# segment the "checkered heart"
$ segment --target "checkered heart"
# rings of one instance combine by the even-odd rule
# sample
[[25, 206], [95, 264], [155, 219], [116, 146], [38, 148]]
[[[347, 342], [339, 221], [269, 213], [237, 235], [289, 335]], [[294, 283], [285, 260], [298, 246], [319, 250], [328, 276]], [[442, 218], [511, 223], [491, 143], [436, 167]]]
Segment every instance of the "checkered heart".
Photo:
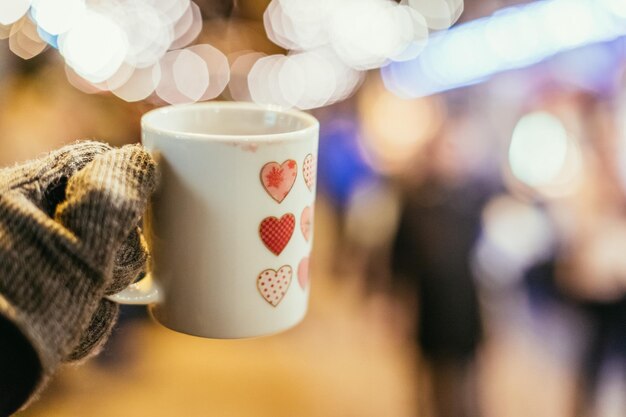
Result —
[[316, 163], [315, 159], [312, 154], [308, 154], [304, 159], [303, 168], [303, 175], [306, 185], [312, 192], [315, 181], [316, 173]]
[[284, 249], [293, 235], [295, 224], [295, 216], [288, 212], [279, 219], [275, 217], [267, 217], [261, 222], [259, 230], [261, 239], [266, 247], [273, 253], [278, 256]]
[[257, 287], [260, 293], [266, 301], [275, 307], [282, 301], [291, 282], [292, 276], [292, 268], [287, 265], [281, 267], [278, 271], [271, 269], [267, 269], [260, 273], [257, 279]]

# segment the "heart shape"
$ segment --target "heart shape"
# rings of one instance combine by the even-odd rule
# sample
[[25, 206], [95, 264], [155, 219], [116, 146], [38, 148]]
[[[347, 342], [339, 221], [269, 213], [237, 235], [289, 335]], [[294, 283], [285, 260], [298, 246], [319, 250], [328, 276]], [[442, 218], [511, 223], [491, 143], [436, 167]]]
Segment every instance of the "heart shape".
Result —
[[308, 206], [303, 209], [301, 214], [300, 223], [300, 228], [302, 233], [304, 237], [307, 242], [309, 241], [313, 226], [313, 209]]
[[281, 164], [274, 162], [266, 163], [262, 168], [260, 174], [261, 181], [265, 190], [273, 199], [279, 203], [281, 203], [290, 192], [295, 182], [297, 174], [297, 164], [295, 160], [288, 159]]
[[298, 272], [297, 270], [298, 277], [298, 281], [302, 289], [305, 289], [309, 281], [309, 259], [308, 257], [304, 257], [300, 262], [298, 266]]
[[303, 168], [303, 175], [306, 185], [312, 192], [316, 176], [316, 166], [315, 159], [312, 154], [308, 154], [304, 159]]
[[267, 269], [260, 273], [257, 278], [257, 287], [260, 293], [266, 301], [275, 307], [282, 301], [291, 282], [292, 276], [292, 268], [287, 265], [281, 267], [278, 271], [271, 269]]
[[295, 226], [295, 216], [288, 212], [279, 219], [273, 216], [265, 218], [260, 224], [259, 231], [261, 239], [267, 248], [273, 253], [278, 256], [282, 252], [292, 236]]

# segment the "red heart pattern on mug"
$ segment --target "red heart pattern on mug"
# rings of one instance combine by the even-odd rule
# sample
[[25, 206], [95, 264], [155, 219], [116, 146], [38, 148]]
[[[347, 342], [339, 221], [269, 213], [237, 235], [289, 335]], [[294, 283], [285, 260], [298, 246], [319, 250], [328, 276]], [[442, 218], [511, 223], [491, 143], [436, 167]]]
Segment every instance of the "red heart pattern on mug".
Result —
[[278, 271], [271, 269], [267, 269], [260, 273], [257, 278], [257, 287], [260, 293], [266, 301], [275, 307], [282, 301], [291, 282], [292, 276], [292, 268], [287, 265], [281, 267]]
[[305, 257], [299, 263], [297, 272], [299, 285], [303, 290], [306, 287], [309, 281], [309, 258]]
[[265, 218], [260, 224], [259, 231], [261, 239], [266, 247], [273, 253], [278, 256], [284, 249], [292, 237], [295, 226], [295, 216], [288, 212], [279, 219], [273, 216]]
[[301, 214], [300, 223], [300, 228], [304, 238], [307, 242], [309, 241], [313, 226], [313, 209], [308, 206], [303, 209]]
[[280, 203], [284, 200], [291, 190], [295, 182], [297, 174], [297, 164], [295, 160], [289, 159], [280, 164], [273, 162], [266, 163], [262, 168], [260, 174], [261, 181], [266, 192], [276, 201]]
[[305, 158], [303, 164], [303, 175], [306, 185], [312, 192], [315, 181], [316, 175], [316, 166], [315, 159], [312, 154], [308, 154]]

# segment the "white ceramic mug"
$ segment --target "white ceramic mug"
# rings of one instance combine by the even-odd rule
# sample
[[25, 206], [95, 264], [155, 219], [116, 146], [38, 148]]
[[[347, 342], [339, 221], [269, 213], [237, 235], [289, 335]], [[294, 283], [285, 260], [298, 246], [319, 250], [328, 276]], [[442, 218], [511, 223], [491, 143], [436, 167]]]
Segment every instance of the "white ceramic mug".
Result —
[[211, 102], [207, 103], [164, 107], [146, 113], [142, 119], [142, 143], [157, 161], [160, 177], [159, 187], [152, 199], [145, 220], [145, 232], [151, 252], [150, 272], [145, 279], [108, 298], [124, 304], [149, 304], [153, 318], [167, 327], [180, 332], [209, 338], [240, 338], [271, 334], [291, 327], [300, 322], [306, 313], [309, 293], [308, 262], [313, 236], [312, 224], [315, 187], [319, 124], [314, 117], [296, 110], [285, 110], [246, 103]]

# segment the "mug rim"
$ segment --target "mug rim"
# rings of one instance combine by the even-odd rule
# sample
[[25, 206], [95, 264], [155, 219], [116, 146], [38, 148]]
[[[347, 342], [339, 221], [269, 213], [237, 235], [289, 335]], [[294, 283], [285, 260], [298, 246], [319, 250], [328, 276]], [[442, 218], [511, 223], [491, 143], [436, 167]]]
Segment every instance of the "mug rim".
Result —
[[[211, 101], [169, 105], [153, 109], [141, 115], [141, 126], [142, 132], [148, 131], [159, 134], [165, 134], [179, 139], [208, 140], [228, 142], [235, 141], [268, 141], [294, 139], [301, 135], [305, 136], [309, 133], [314, 132], [319, 129], [319, 121], [313, 116], [301, 110], [285, 108], [277, 105], [263, 105], [250, 102]], [[303, 121], [304, 127], [280, 133], [240, 134], [222, 134], [187, 132], [182, 130], [157, 127], [153, 119], [159, 116], [174, 112], [186, 111], [199, 107], [214, 108], [223, 108], [271, 112], [290, 116]]]

